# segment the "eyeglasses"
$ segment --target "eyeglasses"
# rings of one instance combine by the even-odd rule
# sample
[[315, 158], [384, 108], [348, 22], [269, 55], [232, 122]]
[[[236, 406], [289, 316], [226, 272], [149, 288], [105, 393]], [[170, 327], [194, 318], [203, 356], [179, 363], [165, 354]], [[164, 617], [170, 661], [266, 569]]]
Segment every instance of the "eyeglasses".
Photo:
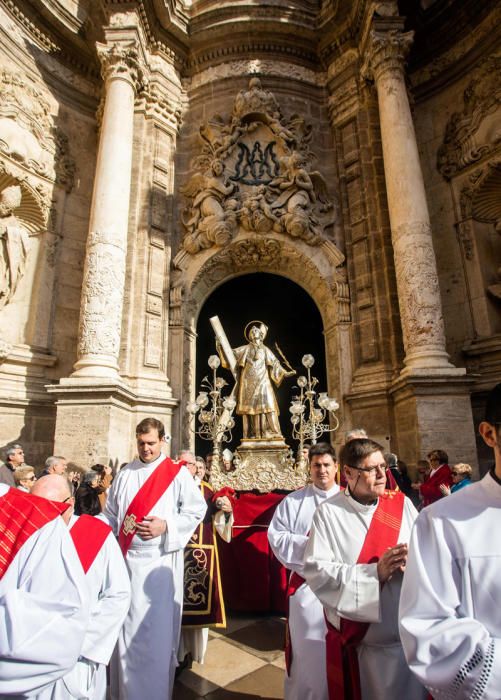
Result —
[[36, 481], [37, 477], [34, 475], [32, 476], [25, 480], [32, 481]]
[[379, 464], [372, 467], [363, 467], [348, 465], [350, 468], [356, 469], [359, 471], [364, 472], [370, 474], [377, 472], [378, 470], [384, 472], [386, 471], [388, 467], [387, 467], [386, 463], [381, 463], [383, 464]]
[[70, 496], [68, 497], [62, 501], [62, 503], [66, 503], [67, 502], [73, 498], [73, 496]]

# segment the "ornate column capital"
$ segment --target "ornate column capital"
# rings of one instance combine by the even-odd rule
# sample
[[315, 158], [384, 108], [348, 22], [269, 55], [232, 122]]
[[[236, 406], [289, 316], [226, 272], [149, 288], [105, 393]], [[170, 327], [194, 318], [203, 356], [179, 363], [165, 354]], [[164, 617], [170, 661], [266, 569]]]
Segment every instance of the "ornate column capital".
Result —
[[137, 41], [114, 43], [110, 45], [99, 43], [96, 44], [98, 56], [101, 63], [101, 71], [102, 77], [105, 82], [118, 79], [124, 80], [131, 84], [136, 94], [147, 84], [146, 71], [144, 64], [140, 57], [139, 44]]
[[385, 31], [379, 31], [374, 29], [370, 32], [364, 55], [364, 59], [361, 70], [362, 76], [367, 80], [374, 80], [376, 83], [384, 74], [397, 72], [403, 74], [406, 58], [412, 44], [414, 36], [414, 31], [403, 32], [398, 29], [392, 29]]

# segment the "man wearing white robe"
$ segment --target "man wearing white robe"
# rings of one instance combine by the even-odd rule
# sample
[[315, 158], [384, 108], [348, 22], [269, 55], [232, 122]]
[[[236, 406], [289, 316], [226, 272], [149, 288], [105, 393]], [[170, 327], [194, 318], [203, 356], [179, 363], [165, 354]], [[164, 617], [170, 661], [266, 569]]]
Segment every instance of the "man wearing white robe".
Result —
[[[104, 540], [85, 575], [85, 579], [89, 594], [90, 610], [90, 618], [79, 660], [71, 672], [58, 681], [47, 697], [53, 700], [87, 699], [92, 700], [106, 700], [106, 667], [110, 660], [121, 627], [128, 612], [130, 601], [130, 581], [123, 557], [112, 530], [108, 527], [109, 533]], [[33, 489], [33, 494], [58, 502], [69, 502], [69, 507], [63, 515], [63, 519], [68, 526], [70, 532], [79, 520], [79, 516], [73, 515], [74, 501], [68, 479], [60, 475], [54, 474], [40, 477]], [[89, 531], [88, 537], [95, 536], [93, 531]], [[104, 523], [100, 523], [100, 527], [107, 527]]]
[[306, 546], [303, 572], [308, 584], [323, 605], [330, 624], [338, 631], [341, 627], [341, 619], [369, 624], [356, 650], [358, 660], [360, 696], [363, 700], [401, 699], [418, 700], [426, 698], [426, 690], [415, 681], [406, 664], [398, 633], [398, 606], [402, 576], [407, 554], [407, 545], [412, 525], [417, 513], [410, 500], [398, 492], [398, 498], [405, 498], [400, 523], [392, 517], [395, 544], [381, 553], [379, 560], [372, 563], [357, 563], [380, 499], [392, 497], [385, 493], [386, 471], [382, 447], [371, 440], [361, 438], [349, 441], [341, 450], [340, 460], [347, 482], [347, 488], [319, 506], [314, 515], [309, 539]]
[[420, 513], [412, 533], [410, 554], [404, 579], [400, 609], [400, 629], [403, 646], [411, 669], [437, 700], [499, 700], [501, 696], [501, 616], [499, 612], [501, 597], [501, 547], [499, 533], [501, 518], [501, 383], [491, 391], [487, 401], [485, 420], [478, 426], [485, 443], [494, 449], [495, 465], [481, 481], [429, 506]]
[[[65, 524], [58, 515], [31, 534], [17, 552], [0, 580], [0, 696], [7, 699], [37, 697], [50, 693], [58, 679], [74, 667], [80, 655], [89, 616], [88, 597], [83, 570]], [[8, 493], [10, 487], [0, 484], [0, 511], [4, 508], [2, 500]], [[14, 489], [20, 499], [28, 499], [25, 503], [42, 500]], [[3, 531], [0, 535], [0, 544], [5, 536]], [[2, 555], [7, 551], [2, 545]]]
[[[310, 474], [312, 483], [290, 494], [277, 506], [268, 530], [268, 540], [277, 559], [289, 570], [303, 578], [303, 558], [314, 513], [317, 507], [340, 490], [336, 482], [337, 466], [334, 449], [328, 443], [320, 443], [309, 449]], [[285, 676], [284, 687], [286, 700], [326, 700], [328, 696], [326, 671], [325, 646], [326, 627], [322, 604], [304, 581], [288, 599], [288, 620], [289, 636], [292, 655], [289, 671]]]
[[[164, 700], [171, 697], [177, 659], [182, 611], [184, 559], [183, 550], [194, 530], [205, 514], [206, 504], [187, 469], [181, 467], [176, 476], [152, 507], [148, 516], [136, 524], [135, 534], [126, 553], [126, 562], [131, 582], [132, 602], [118, 640], [117, 651], [112, 660], [111, 687], [112, 697], [122, 700]], [[120, 530], [130, 503], [150, 476], [166, 457], [160, 452], [165, 434], [163, 424], [154, 418], [143, 419], [136, 429], [137, 444], [139, 457], [122, 469], [112, 484], [104, 513], [116, 533]]]

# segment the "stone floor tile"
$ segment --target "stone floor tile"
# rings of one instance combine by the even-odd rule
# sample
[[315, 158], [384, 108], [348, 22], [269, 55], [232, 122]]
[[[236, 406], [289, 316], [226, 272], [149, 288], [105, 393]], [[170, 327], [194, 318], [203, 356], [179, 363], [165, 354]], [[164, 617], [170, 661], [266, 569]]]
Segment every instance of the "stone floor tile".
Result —
[[198, 693], [176, 681], [173, 690], [172, 700], [203, 700], [203, 696], [199, 695]]
[[236, 643], [239, 647], [244, 648], [251, 653], [269, 662], [273, 661], [281, 656], [284, 645], [285, 634], [284, 622], [276, 617], [271, 619], [259, 620], [253, 624], [248, 625], [233, 632], [226, 634], [226, 640]]
[[201, 665], [194, 662], [191, 671], [194, 673], [216, 685], [224, 687], [233, 681], [257, 669], [266, 664], [263, 660], [252, 654], [229, 643], [224, 639], [214, 639], [209, 641], [207, 652], [205, 658], [205, 663]]
[[[212, 682], [206, 678], [202, 677], [196, 670], [184, 670], [180, 675], [176, 683], [177, 684], [181, 684], [189, 688], [200, 696], [204, 696], [217, 689], [219, 685]], [[197, 668], [203, 668], [206, 664], [200, 665], [196, 663], [192, 665]]]
[[279, 669], [271, 665], [267, 665], [233, 682], [225, 687], [225, 691], [243, 693], [265, 699], [272, 700], [279, 700], [283, 698], [283, 672]]

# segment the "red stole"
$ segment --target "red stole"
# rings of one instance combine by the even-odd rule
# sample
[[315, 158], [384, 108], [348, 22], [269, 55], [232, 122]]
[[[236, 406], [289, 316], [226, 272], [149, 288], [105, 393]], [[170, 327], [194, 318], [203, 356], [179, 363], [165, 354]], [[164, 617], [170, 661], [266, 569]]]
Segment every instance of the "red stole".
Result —
[[[327, 629], [326, 641], [327, 673], [329, 700], [360, 700], [361, 696], [357, 648], [365, 635], [370, 623], [363, 623], [341, 618], [339, 631], [326, 619]], [[387, 549], [397, 544], [401, 525], [405, 498], [401, 491], [386, 491], [384, 496], [380, 498], [356, 564], [375, 563]]]
[[4, 496], [0, 497], [0, 579], [1, 579], [18, 552], [27, 540], [38, 530], [64, 512], [68, 507], [69, 503], [55, 503], [44, 498], [30, 495], [15, 488], [10, 488]]
[[71, 536], [84, 571], [84, 573], [87, 573], [104, 543], [111, 531], [111, 527], [98, 518], [84, 514], [78, 517], [78, 519], [70, 529], [70, 536]]
[[148, 514], [170, 485], [180, 470], [183, 463], [174, 463], [170, 458], [166, 457], [154, 470], [136, 494], [129, 505], [120, 529], [118, 541], [124, 557], [128, 550], [136, 531], [136, 523], [142, 521]]

